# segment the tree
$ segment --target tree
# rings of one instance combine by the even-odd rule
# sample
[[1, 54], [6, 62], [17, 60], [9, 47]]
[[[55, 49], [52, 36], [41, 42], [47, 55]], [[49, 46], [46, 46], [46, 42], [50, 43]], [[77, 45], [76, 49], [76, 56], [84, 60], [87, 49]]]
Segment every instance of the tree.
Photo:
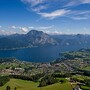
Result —
[[85, 84], [89, 86], [90, 86], [90, 79], [86, 79], [85, 81], [84, 79]]
[[14, 89], [15, 90], [17, 90], [16, 86]]
[[40, 87], [46, 86], [47, 85], [46, 81], [42, 81], [39, 86]]
[[53, 84], [58, 82], [58, 80], [57, 79], [52, 76], [54, 75], [47, 75], [43, 77], [40, 82], [39, 87], [41, 87]]
[[7, 85], [6, 90], [11, 90], [10, 86], [8, 86]]
[[67, 81], [63, 79], [60, 80], [61, 83], [65, 83]]

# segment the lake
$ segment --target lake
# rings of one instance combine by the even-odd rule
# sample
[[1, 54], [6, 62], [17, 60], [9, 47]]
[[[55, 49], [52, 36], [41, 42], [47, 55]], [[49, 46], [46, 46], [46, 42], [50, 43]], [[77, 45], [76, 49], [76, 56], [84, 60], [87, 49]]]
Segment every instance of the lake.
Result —
[[0, 50], [0, 57], [4, 58], [7, 57], [14, 57], [20, 60], [34, 62], [49, 62], [54, 60], [58, 58], [59, 57], [59, 53], [61, 52], [70, 51], [78, 50], [85, 47], [81, 46], [73, 46], [69, 45], [67, 46], [55, 46], [41, 47], [27, 48], [16, 50]]

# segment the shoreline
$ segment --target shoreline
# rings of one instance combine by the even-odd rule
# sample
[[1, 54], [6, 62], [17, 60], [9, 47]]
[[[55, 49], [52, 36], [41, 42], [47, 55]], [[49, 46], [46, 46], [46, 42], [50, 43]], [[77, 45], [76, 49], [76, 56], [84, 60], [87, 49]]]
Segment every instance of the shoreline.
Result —
[[11, 50], [18, 50], [28, 48], [38, 47], [36, 46], [30, 46], [28, 47], [23, 47], [17, 48], [5, 49], [0, 49], [0, 51]]
[[[5, 50], [20, 50], [20, 49], [25, 49], [25, 48], [36, 48], [36, 47], [44, 47], [44, 46], [27, 46], [27, 47], [11, 48], [11, 49], [0, 49], [0, 51], [5, 51]], [[52, 46], [55, 46], [55, 45], [52, 45]], [[46, 47], [46, 46], [45, 47]]]

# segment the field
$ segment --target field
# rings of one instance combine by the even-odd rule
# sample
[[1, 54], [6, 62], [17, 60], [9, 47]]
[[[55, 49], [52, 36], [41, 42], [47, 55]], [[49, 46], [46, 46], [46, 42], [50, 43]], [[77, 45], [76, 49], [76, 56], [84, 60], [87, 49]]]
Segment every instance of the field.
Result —
[[[90, 77], [88, 76], [87, 76], [76, 75], [72, 77], [75, 78], [79, 80], [80, 82], [80, 80], [85, 81], [86, 79], [90, 79]], [[81, 85], [81, 88], [84, 90], [90, 90], [90, 87], [85, 85], [86, 86]]]
[[1, 87], [0, 86], [0, 90], [5, 90], [7, 85], [9, 85], [11, 88], [11, 90], [15, 90], [14, 89], [16, 86], [17, 90], [72, 90], [72, 88], [70, 84], [71, 83], [66, 82], [68, 83], [62, 83], [64, 84], [59, 83], [51, 85], [44, 87], [40, 88], [39, 86], [38, 88], [38, 83], [33, 82], [29, 81], [26, 81], [18, 79], [11, 79], [8, 83]]
[[90, 66], [86, 66], [88, 67], [83, 68], [83, 70], [90, 71]]
[[90, 79], [90, 77], [88, 76], [84, 76], [78, 75], [74, 75], [73, 78], [77, 78], [76, 79], [84, 81], [86, 79]]
[[86, 86], [82, 86], [80, 87], [84, 90], [90, 90], [90, 87]]

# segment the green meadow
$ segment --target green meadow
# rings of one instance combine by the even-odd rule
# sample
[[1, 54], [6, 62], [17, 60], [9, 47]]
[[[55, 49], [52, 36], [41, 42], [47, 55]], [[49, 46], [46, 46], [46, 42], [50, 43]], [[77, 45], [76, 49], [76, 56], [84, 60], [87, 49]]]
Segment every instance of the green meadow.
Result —
[[87, 66], [83, 68], [83, 70], [90, 71], [90, 66]]
[[43, 87], [38, 87], [39, 83], [37, 81], [36, 83], [31, 81], [27, 81], [18, 79], [11, 79], [9, 82], [4, 85], [5, 86], [0, 87], [0, 90], [5, 90], [6, 88], [6, 86], [10, 86], [11, 88], [11, 90], [15, 90], [14, 89], [16, 86], [17, 90], [72, 90], [72, 88], [69, 82], [63, 83], [64, 84], [58, 83], [51, 85]]

